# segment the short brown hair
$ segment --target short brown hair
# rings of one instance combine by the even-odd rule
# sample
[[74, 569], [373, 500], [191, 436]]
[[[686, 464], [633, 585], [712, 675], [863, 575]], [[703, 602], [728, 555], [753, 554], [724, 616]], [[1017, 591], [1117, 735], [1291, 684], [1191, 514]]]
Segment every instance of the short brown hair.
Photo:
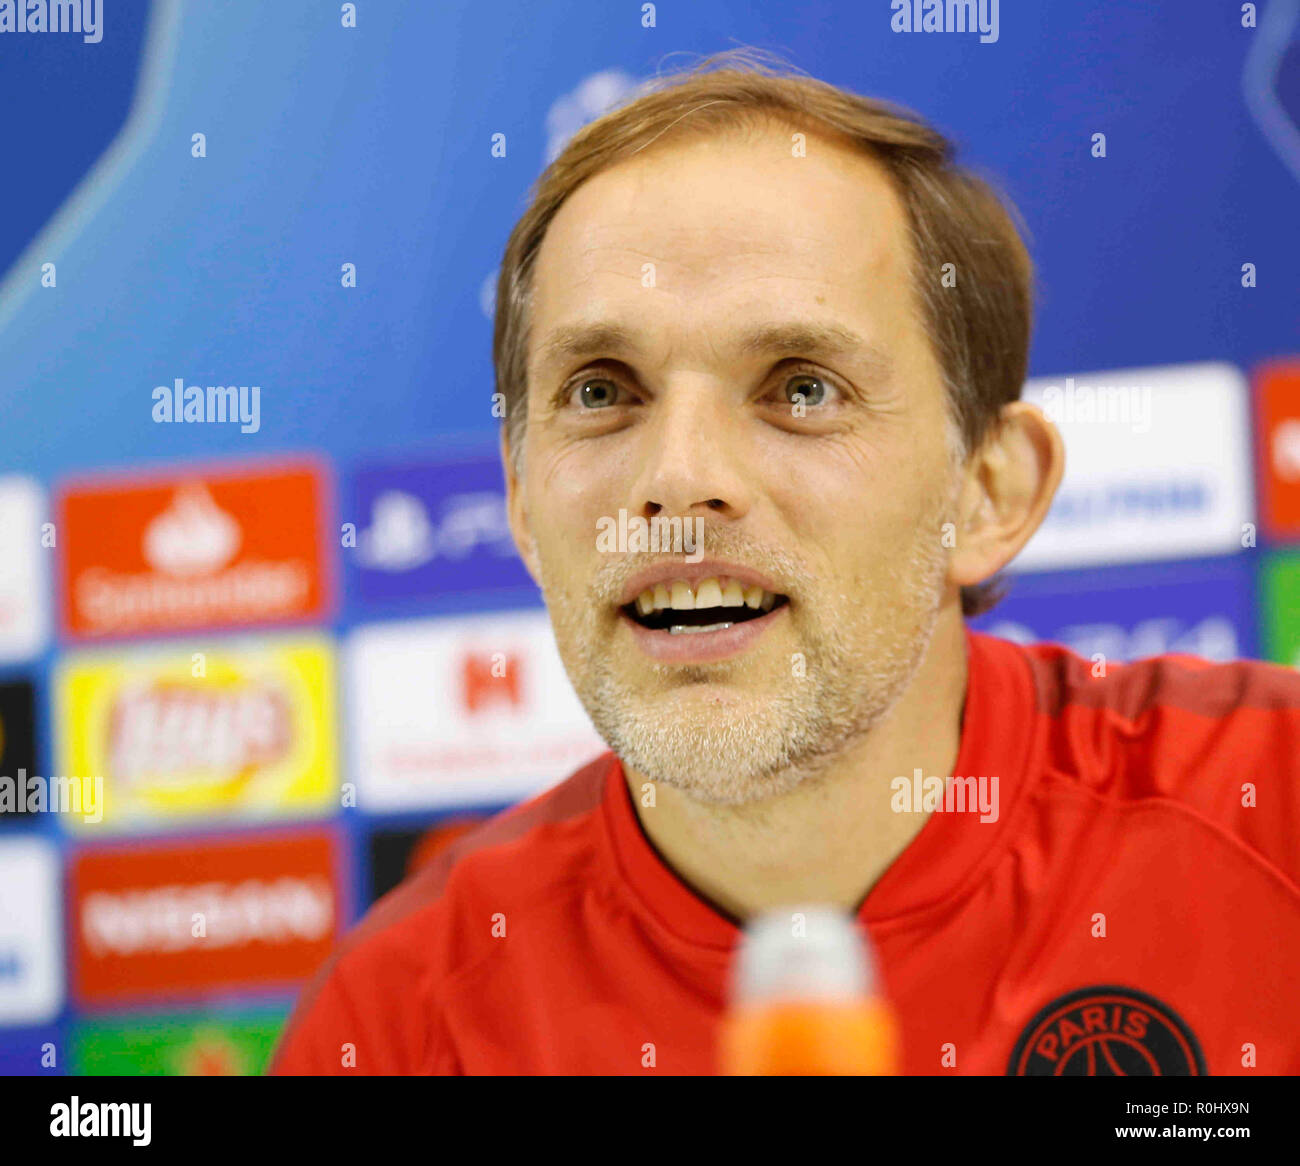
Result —
[[[707, 57], [689, 70], [655, 77], [632, 100], [581, 129], [535, 182], [531, 203], [509, 236], [498, 279], [493, 349], [496, 389], [505, 405], [506, 438], [515, 458], [522, 449], [527, 413], [527, 352], [533, 269], [548, 227], [564, 201], [587, 179], [642, 149], [689, 117], [683, 132], [713, 132], [770, 118], [831, 131], [882, 164], [894, 181], [911, 224], [914, 285], [920, 290], [926, 326], [944, 377], [950, 412], [966, 455], [978, 447], [997, 420], [1003, 405], [1019, 398], [1026, 374], [1032, 319], [1033, 268], [1010, 206], [988, 182], [954, 163], [954, 146], [914, 112], [813, 79], [767, 53], [746, 47]], [[988, 610], [1003, 596], [1004, 586], [996, 579], [962, 589], [963, 614], [970, 616]], [[955, 285], [941, 286], [940, 269], [954, 264]]]

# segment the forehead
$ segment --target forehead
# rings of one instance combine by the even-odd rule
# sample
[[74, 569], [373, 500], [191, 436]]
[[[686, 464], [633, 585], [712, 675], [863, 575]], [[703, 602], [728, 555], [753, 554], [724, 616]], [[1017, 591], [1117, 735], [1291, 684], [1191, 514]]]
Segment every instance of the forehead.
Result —
[[540, 250], [534, 275], [530, 362], [545, 354], [545, 339], [556, 327], [619, 316], [619, 324], [652, 328], [656, 322], [681, 324], [683, 313], [701, 327], [719, 328], [738, 313], [787, 314], [846, 323], [880, 341], [911, 325], [910, 240], [906, 211], [886, 169], [872, 157], [831, 136], [804, 132], [805, 153], [796, 153], [793, 127], [772, 124], [746, 131], [692, 136], [659, 144], [594, 176], [576, 190], [555, 215]]

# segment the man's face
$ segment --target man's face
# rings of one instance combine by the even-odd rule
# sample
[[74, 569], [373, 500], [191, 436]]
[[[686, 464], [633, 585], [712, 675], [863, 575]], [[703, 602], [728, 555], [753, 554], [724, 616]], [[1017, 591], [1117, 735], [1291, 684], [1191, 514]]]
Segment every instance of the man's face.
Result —
[[[522, 547], [543, 589], [565, 666], [598, 731], [635, 772], [713, 802], [744, 803], [787, 790], [844, 752], [891, 709], [922, 662], [947, 586], [941, 525], [953, 517], [957, 477], [941, 375], [925, 333], [910, 270], [906, 214], [881, 167], [823, 138], [808, 134], [807, 156], [793, 157], [791, 128], [665, 142], [596, 176], [573, 193], [553, 220], [537, 259], [528, 360], [529, 400], [523, 464], [511, 490], [512, 515]], [[629, 519], [702, 518], [704, 560], [692, 566], [685, 548], [670, 554], [598, 550], [598, 531], [623, 510]]]

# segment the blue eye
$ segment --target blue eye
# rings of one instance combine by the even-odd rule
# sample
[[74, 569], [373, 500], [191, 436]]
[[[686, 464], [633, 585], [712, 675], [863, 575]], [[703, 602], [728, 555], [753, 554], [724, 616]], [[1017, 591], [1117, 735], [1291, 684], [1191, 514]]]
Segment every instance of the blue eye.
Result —
[[606, 378], [590, 378], [584, 381], [576, 388], [576, 393], [584, 409], [597, 409], [604, 408], [616, 403], [618, 395], [618, 385]]
[[802, 403], [807, 406], [816, 406], [822, 404], [826, 397], [826, 385], [820, 378], [806, 374], [798, 374], [785, 382], [785, 392], [787, 401], [792, 404], [798, 403], [796, 398], [802, 397]]

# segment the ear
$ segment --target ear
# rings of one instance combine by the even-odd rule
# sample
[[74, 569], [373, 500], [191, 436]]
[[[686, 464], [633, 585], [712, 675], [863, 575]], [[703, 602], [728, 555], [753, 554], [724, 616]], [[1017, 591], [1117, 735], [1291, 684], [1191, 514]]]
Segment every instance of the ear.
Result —
[[978, 451], [968, 461], [959, 509], [959, 531], [949, 563], [949, 579], [958, 587], [975, 585], [989, 578], [1011, 561], [1039, 527], [1048, 510], [1062, 478], [1065, 461], [1064, 445], [1057, 427], [1033, 404], [1018, 400], [1003, 407], [1000, 416]]
[[534, 583], [541, 588], [541, 579], [535, 543], [531, 533], [519, 483], [516, 467], [505, 425], [501, 430], [501, 453], [505, 474], [507, 518], [513, 541]]

